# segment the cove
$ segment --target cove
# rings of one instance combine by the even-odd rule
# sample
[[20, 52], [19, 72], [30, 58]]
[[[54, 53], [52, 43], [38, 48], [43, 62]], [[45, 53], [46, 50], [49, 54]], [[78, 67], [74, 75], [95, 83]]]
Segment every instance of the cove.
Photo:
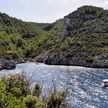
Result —
[[59, 90], [67, 90], [69, 94], [68, 93], [67, 99], [70, 104], [72, 108], [107, 108], [108, 104], [108, 90], [107, 88], [103, 89], [100, 84], [103, 79], [108, 79], [108, 69], [103, 69], [89, 68], [74, 66], [61, 66], [47, 65], [39, 63], [35, 64], [37, 63], [26, 62], [28, 63], [18, 64], [17, 63], [16, 69], [12, 70], [1, 70], [0, 73], [0, 77], [7, 76], [8, 76], [12, 74], [24, 73], [28, 80], [30, 80], [31, 86], [31, 88], [37, 83], [41, 85], [43, 87], [43, 91], [44, 91], [43, 95], [50, 93], [54, 88], [53, 83], [56, 85], [56, 89]]

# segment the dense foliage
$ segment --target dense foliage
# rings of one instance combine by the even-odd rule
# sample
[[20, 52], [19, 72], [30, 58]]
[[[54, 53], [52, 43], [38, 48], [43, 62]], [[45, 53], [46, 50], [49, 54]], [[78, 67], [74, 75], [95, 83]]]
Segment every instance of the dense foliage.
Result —
[[65, 101], [66, 94], [65, 92], [61, 92], [55, 93], [55, 92], [51, 94], [46, 98], [44, 99], [40, 99], [39, 97], [42, 91], [42, 89], [37, 83], [35, 87], [31, 92], [29, 85], [30, 87], [29, 81], [27, 81], [23, 75], [13, 75], [15, 76], [11, 76], [3, 78], [0, 81], [0, 108], [63, 108], [62, 106], [64, 99]]
[[[8, 59], [14, 59], [23, 58], [28, 60], [28, 58], [33, 59], [31, 58], [36, 58], [37, 61], [42, 61], [49, 64], [63, 64], [67, 64], [74, 65], [73, 61], [76, 62], [75, 66], [76, 64], [81, 65], [89, 63], [94, 63], [94, 65], [106, 63], [104, 57], [105, 59], [108, 55], [108, 10], [104, 10], [103, 8], [100, 8], [92, 6], [82, 6], [75, 11], [64, 17], [64, 19], [57, 20], [55, 23], [49, 24], [26, 22], [10, 17], [6, 14], [0, 13], [0, 57], [4, 57]], [[80, 63], [78, 64], [78, 59], [79, 61]], [[51, 59], [53, 62], [51, 63]], [[102, 61], [97, 61], [100, 60]]]
[[106, 58], [108, 58], [108, 10], [104, 10], [103, 8], [100, 8], [92, 6], [82, 6], [75, 11], [64, 17], [64, 25], [63, 34], [60, 42], [56, 44], [56, 45], [53, 49], [49, 57], [46, 62], [46, 63], [51, 64], [55, 64], [74, 65], [91, 66], [95, 66], [103, 64], [102, 68], [103, 67], [108, 63]]
[[[53, 47], [55, 43], [54, 42], [55, 39], [53, 38], [58, 38], [54, 35], [56, 34], [57, 36], [59, 34], [59, 25], [61, 29], [61, 27], [63, 20], [57, 21], [56, 23], [50, 24], [46, 24], [27, 22], [22, 21], [15, 18], [10, 17], [7, 15], [3, 13], [0, 13], [0, 56], [9, 59], [26, 58], [32, 58], [38, 55], [44, 51], [46, 49], [48, 50], [52, 45]], [[58, 31], [58, 33], [53, 32], [56, 31], [54, 30]], [[59, 21], [60, 23], [58, 23]], [[61, 23], [61, 25], [59, 24]]]
[[101, 8], [90, 6], [83, 6], [79, 8], [77, 10], [65, 17], [65, 19], [69, 19], [71, 21], [69, 22], [65, 22], [65, 26], [68, 26], [64, 28], [67, 31], [65, 32], [69, 32], [67, 36], [64, 33], [65, 37], [65, 39], [66, 40], [62, 41], [62, 45], [60, 42], [60, 46], [59, 50], [69, 50], [69, 48], [71, 52], [86, 52], [90, 53], [91, 52], [102, 53], [107, 53], [108, 51], [107, 46], [108, 48], [108, 10], [104, 10]]

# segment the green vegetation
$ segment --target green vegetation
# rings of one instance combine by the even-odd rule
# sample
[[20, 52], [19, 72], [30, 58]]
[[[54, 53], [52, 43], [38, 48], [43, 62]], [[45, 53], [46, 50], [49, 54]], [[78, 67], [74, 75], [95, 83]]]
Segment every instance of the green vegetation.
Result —
[[91, 56], [88, 56], [84, 57], [85, 61], [89, 63], [92, 63], [94, 60], [95, 59]]
[[32, 92], [29, 88], [29, 85], [30, 87], [29, 81], [27, 81], [23, 75], [15, 75], [13, 76], [6, 77], [1, 79], [0, 84], [0, 108], [62, 108], [62, 104], [65, 99], [66, 95], [66, 93], [64, 92], [60, 92], [51, 94], [45, 99], [40, 99], [39, 97], [41, 93], [42, 89], [37, 83], [35, 87]]
[[[108, 47], [108, 15], [108, 10], [104, 10], [101, 8], [90, 6], [83, 6], [79, 8], [74, 12], [65, 17], [71, 20], [70, 23], [73, 23], [70, 28], [66, 29], [68, 33], [69, 32], [70, 32], [69, 36], [65, 36], [65, 40], [60, 43], [59, 51], [64, 50], [62, 51], [66, 51], [68, 50], [72, 52], [83, 52], [81, 51], [88, 52], [93, 52], [98, 54], [99, 53], [107, 53], [108, 51], [107, 47]], [[73, 18], [77, 21], [81, 20], [83, 22], [75, 28], [75, 30], [72, 28], [74, 24], [74, 23], [72, 19]], [[75, 22], [75, 26], [77, 26], [76, 24]], [[76, 17], [79, 16], [78, 18]], [[71, 25], [66, 25], [69, 26]]]
[[[62, 64], [67, 64], [74, 65], [74, 62], [76, 62], [75, 66], [76, 65], [82, 65], [91, 63], [92, 64], [94, 62], [100, 65], [101, 61], [97, 62], [95, 58], [97, 58], [97, 56], [102, 59], [98, 59], [100, 60], [104, 60], [106, 59], [102, 58], [108, 55], [108, 10], [104, 10], [103, 8], [100, 8], [92, 6], [82, 6], [75, 11], [66, 16], [65, 17], [65, 23], [64, 32], [63, 36], [64, 36], [63, 40], [58, 43], [56, 43], [56, 45], [53, 49], [50, 55], [49, 63], [47, 64], [61, 64], [61, 62], [64, 61]], [[103, 57], [101, 56], [103, 55]], [[56, 56], [56, 60], [55, 58]]]
[[[0, 14], [0, 58], [3, 57], [7, 59], [12, 59], [17, 60], [18, 58], [22, 58], [26, 60], [34, 58], [38, 56], [43, 59], [39, 61], [47, 62], [43, 61], [50, 58], [52, 59], [48, 60], [50, 65], [50, 60], [53, 60], [56, 56], [56, 58], [52, 64], [56, 61], [59, 62], [55, 64], [59, 64], [63, 59], [63, 58], [67, 58], [63, 61], [67, 61], [72, 60], [68, 63], [72, 65], [71, 62], [76, 59], [74, 59], [74, 57], [78, 58], [79, 56], [84, 63], [89, 62], [91, 63], [95, 61], [95, 57], [96, 58], [101, 55], [108, 54], [108, 10], [104, 10], [104, 9], [92, 6], [82, 6], [75, 11], [64, 17], [66, 18], [58, 20], [54, 23], [49, 24], [26, 22], [22, 21], [15, 18], [9, 17], [8, 15], [1, 13]], [[68, 22], [66, 22], [66, 19], [68, 19]], [[60, 56], [63, 55], [65, 56]], [[59, 59], [61, 60], [56, 60]]]
[[[60, 28], [63, 28], [63, 20], [58, 21], [52, 24], [41, 24], [37, 23], [27, 22], [22, 21], [15, 18], [10, 17], [7, 15], [3, 13], [0, 13], [0, 57], [4, 57], [8, 59], [15, 59], [22, 58], [26, 59], [29, 58], [33, 58], [40, 54], [41, 53], [45, 50], [49, 50], [50, 48], [56, 44], [55, 42], [57, 38], [58, 35], [60, 35], [59, 31], [61, 31]], [[54, 31], [58, 31], [57, 33]]]

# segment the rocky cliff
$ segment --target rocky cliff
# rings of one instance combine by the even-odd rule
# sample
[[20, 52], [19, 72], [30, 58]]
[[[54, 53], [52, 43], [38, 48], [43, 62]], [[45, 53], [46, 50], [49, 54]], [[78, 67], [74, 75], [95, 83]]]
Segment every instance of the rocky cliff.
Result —
[[90, 6], [84, 6], [77, 9], [77, 10], [69, 14], [68, 16], [64, 17], [64, 29], [63, 34], [64, 38], [66, 36], [74, 35], [72, 34], [79, 32], [94, 33], [108, 33], [107, 25], [105, 24], [108, 24], [108, 12], [107, 10], [103, 10], [103, 8], [101, 8]]

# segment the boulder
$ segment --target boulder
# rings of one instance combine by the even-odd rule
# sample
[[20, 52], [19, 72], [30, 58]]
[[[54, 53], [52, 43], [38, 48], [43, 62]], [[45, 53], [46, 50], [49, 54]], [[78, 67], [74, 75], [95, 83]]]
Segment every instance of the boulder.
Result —
[[15, 59], [15, 62], [18, 64], [27, 62], [22, 58], [17, 58], [19, 59]]
[[16, 63], [13, 61], [12, 60], [0, 59], [0, 70], [5, 69], [14, 69], [16, 67]]

